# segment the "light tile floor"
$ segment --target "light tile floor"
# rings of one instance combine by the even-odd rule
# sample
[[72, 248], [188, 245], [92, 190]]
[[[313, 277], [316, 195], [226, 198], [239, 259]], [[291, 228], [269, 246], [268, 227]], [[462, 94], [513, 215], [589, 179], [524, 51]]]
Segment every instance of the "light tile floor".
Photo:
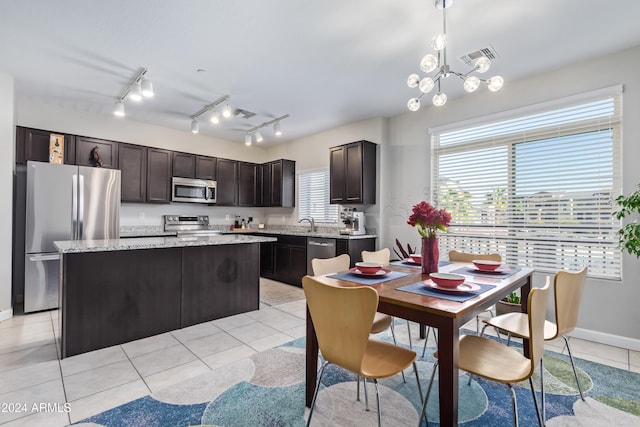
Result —
[[[272, 347], [305, 335], [305, 301], [301, 300], [273, 306], [261, 303], [260, 310], [200, 324], [179, 330], [59, 360], [56, 345], [58, 312], [54, 311], [18, 316], [0, 323], [0, 426], [63, 426], [178, 383]], [[574, 356], [640, 373], [640, 352], [613, 347], [572, 338], [571, 343]], [[406, 322], [397, 319], [396, 336], [400, 343], [408, 344]], [[418, 339], [418, 325], [411, 323], [411, 333], [415, 347], [422, 347], [423, 341]], [[547, 344], [550, 349], [560, 352], [566, 352], [562, 340]], [[475, 331], [475, 321], [466, 326]]]

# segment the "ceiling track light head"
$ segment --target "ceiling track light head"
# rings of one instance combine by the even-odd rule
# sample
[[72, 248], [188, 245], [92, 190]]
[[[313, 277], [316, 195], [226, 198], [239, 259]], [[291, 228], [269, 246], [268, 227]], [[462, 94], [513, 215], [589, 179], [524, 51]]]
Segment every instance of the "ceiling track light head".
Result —
[[251, 146], [252, 144], [252, 137], [250, 133], [246, 133], [245, 136], [245, 145], [247, 146]]
[[114, 103], [113, 112], [114, 116], [121, 117], [125, 116], [125, 108], [121, 98], [119, 100]]
[[191, 132], [195, 134], [199, 133], [199, 124], [195, 118], [193, 118], [191, 124]]

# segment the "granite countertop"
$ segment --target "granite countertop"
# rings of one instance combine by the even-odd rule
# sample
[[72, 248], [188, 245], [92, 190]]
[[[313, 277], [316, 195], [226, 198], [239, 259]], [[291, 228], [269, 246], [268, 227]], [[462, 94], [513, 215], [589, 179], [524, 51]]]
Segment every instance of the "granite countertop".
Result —
[[176, 236], [162, 237], [148, 237], [93, 240], [54, 241], [54, 243], [60, 253], [75, 253], [98, 252], [130, 250], [201, 246], [256, 243], [275, 241], [277, 239], [264, 236], [256, 236], [237, 234], [235, 235], [197, 236], [174, 237]]
[[347, 239], [358, 239], [375, 238], [378, 236], [372, 234], [352, 235], [340, 234], [336, 232], [326, 231], [319, 231], [315, 232], [303, 231], [281, 230], [259, 229], [241, 229], [243, 230], [225, 231], [222, 233], [245, 233], [260, 234], [283, 235], [324, 238]]

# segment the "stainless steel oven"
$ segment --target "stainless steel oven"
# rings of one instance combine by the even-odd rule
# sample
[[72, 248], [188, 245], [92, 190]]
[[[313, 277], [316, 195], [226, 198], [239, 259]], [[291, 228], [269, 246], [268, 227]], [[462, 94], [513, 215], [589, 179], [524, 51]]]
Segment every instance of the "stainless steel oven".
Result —
[[212, 204], [216, 203], [216, 181], [176, 177], [172, 177], [172, 201], [177, 202], [186, 202]]

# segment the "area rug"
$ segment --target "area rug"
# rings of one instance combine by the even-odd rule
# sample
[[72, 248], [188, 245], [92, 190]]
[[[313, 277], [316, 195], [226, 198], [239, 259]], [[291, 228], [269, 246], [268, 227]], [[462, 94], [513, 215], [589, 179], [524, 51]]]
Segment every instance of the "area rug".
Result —
[[[304, 337], [279, 347], [265, 351], [177, 385], [93, 416], [74, 424], [82, 426], [304, 426], [306, 413], [304, 403]], [[587, 401], [580, 400], [568, 357], [548, 350], [545, 354], [545, 380], [547, 425], [551, 427], [598, 426], [640, 426], [640, 375], [577, 358], [576, 363]], [[377, 424], [374, 387], [368, 384], [370, 410], [365, 412], [364, 399], [357, 401], [355, 376], [331, 365], [325, 372], [311, 426], [371, 426]], [[507, 386], [476, 378], [468, 385], [466, 374], [461, 374], [459, 385], [459, 423], [464, 426], [497, 426], [512, 425], [511, 400]], [[386, 426], [416, 426], [421, 406], [412, 369], [405, 371], [406, 384], [399, 375], [380, 381], [382, 424]], [[530, 390], [526, 382], [516, 386], [520, 426], [538, 425]], [[424, 358], [417, 360], [420, 378], [425, 390], [433, 367], [433, 348], [428, 348]], [[429, 425], [438, 425], [437, 384], [434, 383], [428, 406]], [[421, 354], [417, 344], [414, 349]], [[533, 381], [539, 385], [539, 377]]]
[[260, 281], [260, 302], [270, 306], [274, 306], [291, 302], [302, 300], [305, 298], [302, 288], [267, 279], [261, 278]]

